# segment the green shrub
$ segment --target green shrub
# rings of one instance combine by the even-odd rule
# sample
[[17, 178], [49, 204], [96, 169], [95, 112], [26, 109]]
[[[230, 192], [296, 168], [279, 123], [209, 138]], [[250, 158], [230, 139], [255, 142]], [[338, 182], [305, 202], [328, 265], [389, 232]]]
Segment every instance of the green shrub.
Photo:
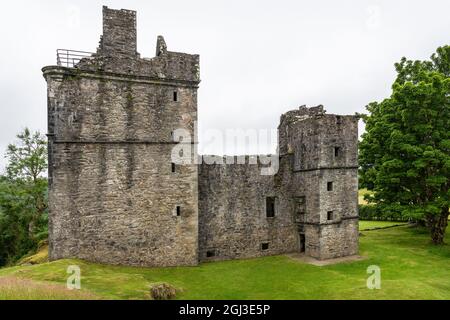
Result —
[[400, 210], [396, 210], [391, 207], [390, 208], [386, 208], [382, 206], [378, 205], [359, 205], [359, 216], [360, 220], [378, 220], [399, 221], [403, 222], [411, 219], [405, 216], [404, 216]]

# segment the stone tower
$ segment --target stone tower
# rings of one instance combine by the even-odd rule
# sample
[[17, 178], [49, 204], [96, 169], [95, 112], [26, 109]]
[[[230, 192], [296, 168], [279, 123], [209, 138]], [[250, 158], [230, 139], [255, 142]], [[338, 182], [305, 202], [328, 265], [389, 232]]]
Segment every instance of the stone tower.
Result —
[[196, 265], [198, 261], [198, 170], [196, 164], [179, 166], [172, 164], [171, 153], [174, 143], [171, 132], [179, 128], [187, 130], [193, 135], [197, 116], [197, 91], [199, 83], [199, 56], [168, 51], [163, 38], [158, 36], [155, 58], [143, 58], [137, 53], [136, 12], [127, 10], [114, 10], [103, 7], [103, 33], [97, 53], [80, 58], [78, 54], [68, 51], [57, 57], [68, 65], [43, 67], [43, 73], [48, 85], [49, 190], [49, 223], [50, 259], [74, 257], [102, 263], [154, 266]]
[[279, 145], [281, 164], [290, 168], [291, 176], [287, 193], [291, 196], [293, 203], [292, 209], [298, 232], [299, 250], [307, 255], [320, 259], [327, 259], [358, 254], [358, 181], [357, 172], [358, 168], [357, 153], [358, 129], [358, 116], [346, 116], [326, 114], [322, 106], [307, 108], [303, 106], [297, 110], [289, 111], [281, 117], [279, 128]]

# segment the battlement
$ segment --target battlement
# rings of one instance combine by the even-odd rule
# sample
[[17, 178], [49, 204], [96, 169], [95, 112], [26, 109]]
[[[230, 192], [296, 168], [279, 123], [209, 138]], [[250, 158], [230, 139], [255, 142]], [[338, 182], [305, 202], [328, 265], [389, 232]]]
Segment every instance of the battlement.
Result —
[[132, 77], [140, 81], [155, 80], [172, 84], [197, 87], [200, 81], [199, 66], [199, 55], [168, 51], [166, 42], [162, 36], [157, 36], [156, 51], [156, 56], [152, 58], [141, 58], [137, 50], [136, 11], [122, 9], [117, 10], [103, 6], [103, 34], [100, 38], [99, 46], [95, 53], [58, 49], [57, 54], [57, 67], [53, 66], [43, 68], [44, 76], [55, 75], [59, 77], [63, 74], [71, 75], [75, 72], [78, 76], [80, 71], [92, 74], [97, 77], [102, 76], [126, 77], [128, 82]]
[[103, 34], [101, 37], [100, 44], [97, 52], [101, 55], [114, 56], [116, 55], [121, 56], [121, 55], [133, 57], [138, 56], [137, 49], [136, 11], [122, 9], [120, 10], [109, 9], [107, 6], [103, 6]]
[[308, 119], [323, 119], [325, 123], [327, 121], [324, 119], [336, 119], [337, 124], [342, 124], [342, 119], [346, 118], [353, 119], [352, 121], [357, 121], [360, 117], [356, 115], [343, 115], [327, 114], [322, 104], [314, 107], [306, 107], [306, 105], [302, 105], [297, 109], [289, 111], [281, 115], [280, 120], [279, 128], [283, 126], [291, 125]]
[[309, 108], [304, 105], [295, 110], [289, 111], [282, 115], [280, 120], [280, 124], [278, 128], [279, 152], [281, 156], [290, 154], [294, 156], [294, 170], [309, 170], [327, 167], [356, 167], [357, 161], [358, 116], [354, 115], [345, 115], [327, 114], [323, 106], [318, 106]]
[[280, 120], [280, 126], [283, 125], [287, 125], [292, 123], [319, 116], [323, 116], [326, 112], [321, 104], [315, 107], [306, 107], [306, 105], [302, 105], [297, 109], [289, 111], [281, 115]]

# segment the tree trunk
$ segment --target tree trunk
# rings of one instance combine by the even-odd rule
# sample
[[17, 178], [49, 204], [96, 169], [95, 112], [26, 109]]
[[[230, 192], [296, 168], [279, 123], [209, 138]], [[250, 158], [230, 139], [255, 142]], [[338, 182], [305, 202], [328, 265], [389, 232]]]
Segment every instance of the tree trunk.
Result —
[[427, 226], [427, 222], [426, 219], [418, 219], [416, 222], [417, 225], [421, 227], [425, 227]]
[[440, 215], [434, 216], [430, 219], [429, 220], [431, 235], [432, 240], [433, 244], [439, 245], [444, 244], [444, 238], [447, 226], [448, 225], [449, 207], [443, 207]]
[[34, 238], [35, 226], [35, 221], [34, 216], [29, 223], [28, 228], [28, 235], [29, 239], [33, 239]]

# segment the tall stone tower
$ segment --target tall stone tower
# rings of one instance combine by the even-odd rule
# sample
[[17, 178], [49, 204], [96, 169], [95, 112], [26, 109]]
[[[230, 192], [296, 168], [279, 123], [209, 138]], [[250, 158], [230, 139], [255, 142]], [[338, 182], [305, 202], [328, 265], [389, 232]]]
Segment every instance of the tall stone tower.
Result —
[[103, 7], [103, 33], [97, 53], [84, 56], [78, 52], [60, 51], [58, 57], [59, 65], [44, 67], [42, 71], [48, 86], [49, 188], [50, 259], [74, 257], [102, 263], [155, 266], [194, 265], [198, 264], [198, 170], [196, 164], [179, 166], [172, 164], [171, 155], [173, 145], [172, 132], [179, 128], [187, 130], [193, 135], [197, 116], [197, 91], [199, 83], [199, 56], [168, 51], [163, 38], [158, 36], [155, 58], [143, 58], [137, 53], [136, 12], [127, 10], [114, 10]]
[[282, 115], [279, 127], [279, 147], [282, 166], [290, 168], [291, 176], [287, 192], [292, 199], [294, 220], [297, 225], [299, 245], [299, 250], [307, 255], [320, 259], [328, 259], [358, 254], [358, 180], [357, 173], [358, 167], [357, 152], [358, 130], [358, 117], [350, 115], [343, 116], [330, 114], [326, 114], [322, 106], [307, 108], [303, 106], [296, 110], [290, 111]]

